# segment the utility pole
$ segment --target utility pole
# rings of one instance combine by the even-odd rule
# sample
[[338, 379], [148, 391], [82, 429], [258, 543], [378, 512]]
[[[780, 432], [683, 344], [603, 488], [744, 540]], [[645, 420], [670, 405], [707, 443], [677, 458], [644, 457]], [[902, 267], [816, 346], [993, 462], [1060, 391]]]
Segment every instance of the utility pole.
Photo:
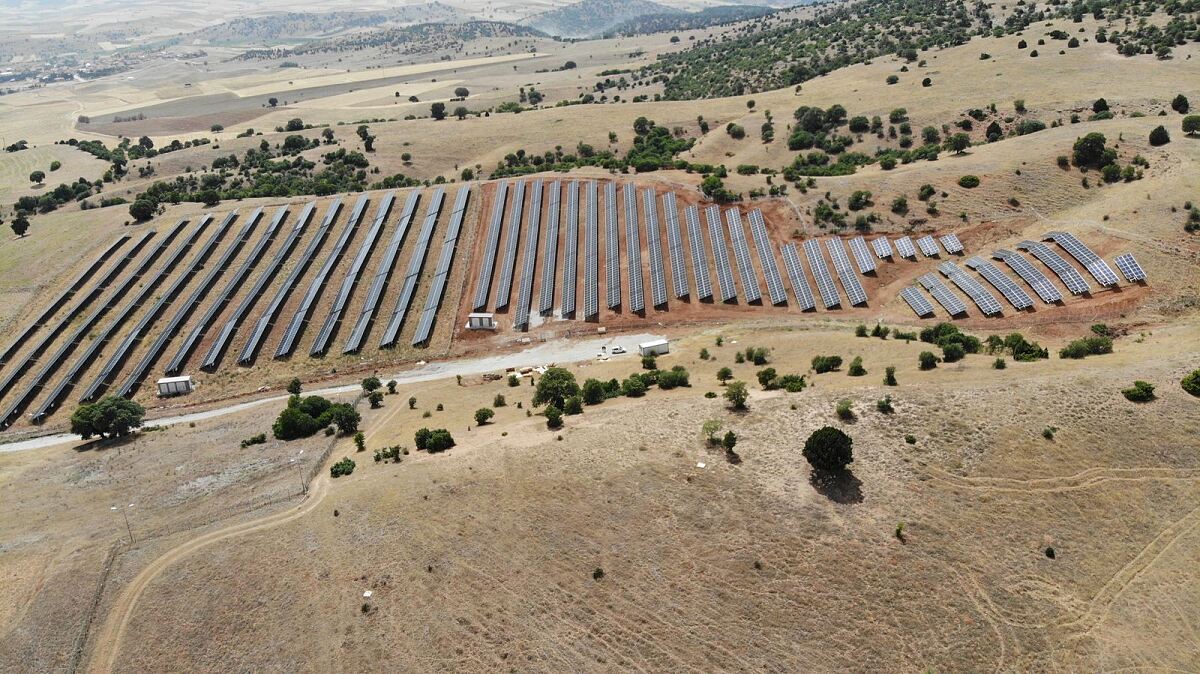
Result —
[[132, 545], [134, 541], [134, 537], [133, 537], [130, 523], [127, 512], [129, 508], [133, 508], [135, 504], [131, 503], [124, 507], [112, 506], [109, 510], [118, 510], [122, 513], [127, 529], [130, 545]]

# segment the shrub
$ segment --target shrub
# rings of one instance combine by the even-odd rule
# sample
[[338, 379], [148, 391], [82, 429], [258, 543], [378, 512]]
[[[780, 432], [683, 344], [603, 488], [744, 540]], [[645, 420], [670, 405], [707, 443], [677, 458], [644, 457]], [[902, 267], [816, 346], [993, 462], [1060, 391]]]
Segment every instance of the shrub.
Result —
[[507, 383], [509, 387], [516, 387], [520, 385], [520, 381], [519, 377], [515, 374], [509, 374], [507, 378]]
[[1042, 433], [1043, 438], [1049, 440], [1053, 440], [1056, 432], [1058, 428], [1050, 426], [1045, 428]]
[[1112, 352], [1112, 338], [1097, 335], [1073, 341], [1059, 351], [1060, 358], [1082, 359], [1089, 355], [1107, 354]]
[[[387, 383], [387, 389], [388, 393], [393, 395], [397, 393], [397, 384], [398, 384], [396, 380], [389, 380]], [[461, 378], [460, 381], [461, 384]]]
[[415, 407], [417, 403], [417, 399], [414, 395], [414, 397], [410, 397], [408, 400], [408, 405], [409, 409], [415, 409]]
[[1141, 380], [1136, 380], [1132, 387], [1124, 389], [1121, 392], [1127, 400], [1134, 402], [1149, 402], [1155, 398], [1154, 389], [1154, 385]]
[[570, 371], [560, 367], [551, 367], [546, 370], [537, 383], [535, 394], [532, 401], [534, 405], [552, 405], [561, 411], [567, 398], [579, 394], [579, 389], [574, 376]]
[[648, 370], [652, 370], [657, 369], [656, 359], [654, 355], [646, 355], [642, 356], [641, 363], [643, 369]]
[[919, 368], [922, 370], [930, 370], [936, 368], [939, 359], [930, 351], [924, 351], [919, 354]]
[[856, 337], [867, 337], [869, 333], [865, 325], [860, 323], [855, 329], [855, 333]]
[[658, 385], [662, 390], [669, 390], [678, 387], [685, 387], [689, 386], [689, 373], [681, 366], [675, 366], [670, 370], [658, 373]]
[[885, 377], [883, 383], [887, 386], [898, 386], [897, 381], [895, 377], [895, 366], [887, 366], [885, 369]]
[[852, 408], [852, 401], [848, 399], [843, 399], [838, 402], [835, 409], [837, 415], [840, 419], [848, 421], [854, 419], [855, 415]]
[[495, 414], [492, 408], [478, 408], [474, 414], [475, 423], [480, 426], [485, 425], [488, 421], [494, 417]]
[[647, 385], [643, 379], [635, 373], [621, 382], [621, 393], [627, 397], [640, 397], [644, 396], [647, 389]]
[[1160, 125], [1153, 129], [1149, 136], [1149, 141], [1152, 146], [1159, 146], [1164, 145], [1170, 142], [1170, 136], [1164, 126]]
[[377, 408], [381, 407], [384, 398], [383, 393], [375, 389], [368, 394], [367, 398], [371, 408]]
[[702, 432], [705, 436], [708, 443], [711, 444], [716, 444], [717, 440], [715, 436], [722, 426], [721, 420], [711, 419], [706, 421], [702, 425]]
[[963, 188], [972, 189], [979, 186], [980, 182], [979, 176], [971, 175], [964, 175], [958, 180], [958, 184]]
[[965, 357], [965, 352], [960, 344], [954, 343], [948, 343], [943, 348], [943, 361], [949, 363], [956, 362]]
[[265, 444], [267, 440], [265, 433], [261, 433], [242, 440], [240, 444], [242, 448], [244, 448], [259, 444]]
[[604, 384], [598, 380], [593, 378], [588, 378], [584, 383], [581, 389], [583, 401], [588, 405], [594, 405], [602, 403], [608, 396], [605, 390]]
[[905, 441], [907, 444], [914, 445], [916, 442], [916, 437], [910, 434], [905, 434]]
[[747, 347], [744, 352], [744, 358], [755, 365], [760, 366], [764, 365], [768, 363], [769, 349], [761, 347]]
[[365, 443], [365, 435], [361, 431], [354, 433], [353, 440], [357, 451], [361, 452], [366, 450]]
[[287, 406], [279, 415], [272, 426], [273, 435], [278, 439], [286, 441], [310, 436], [327, 424], [323, 424], [297, 407]]
[[363, 379], [361, 386], [362, 385], [363, 392], [370, 393], [379, 389], [382, 387], [382, 383], [378, 377], [373, 376]]
[[731, 369], [727, 367], [722, 367], [717, 371], [716, 376], [718, 380], [723, 383], [728, 381], [733, 378], [733, 374]]
[[577, 395], [569, 398], [565, 401], [564, 413], [568, 415], [578, 415], [583, 413], [583, 399]]
[[493, 407], [503, 407], [507, 405], [505, 396], [502, 394], [496, 394], [493, 400]]
[[731, 404], [733, 408], [738, 410], [745, 409], [748, 398], [748, 390], [745, 383], [741, 381], [734, 381], [727, 384], [724, 396]]
[[330, 469], [332, 478], [349, 475], [354, 471], [356, 463], [348, 457], [346, 457], [341, 460], [333, 464]]
[[562, 418], [563, 414], [559, 408], [553, 405], [548, 405], [545, 410], [546, 422], [547, 428], [554, 429], [560, 428], [563, 424]]
[[884, 414], [890, 414], [894, 413], [894, 408], [890, 396], [886, 396], [883, 399], [877, 400], [876, 405], [877, 411]]
[[1000, 370], [1006, 369], [1006, 362], [1004, 358], [996, 358], [993, 364], [993, 369]]
[[803, 455], [813, 468], [818, 470], [835, 471], [843, 470], [847, 465], [853, 461], [852, 450], [852, 439], [839, 429], [830, 426], [826, 426], [812, 433], [806, 441], [803, 450]]
[[449, 432], [445, 429], [437, 429], [431, 430], [427, 428], [422, 428], [415, 432], [414, 439], [417, 449], [435, 453], [447, 450], [455, 446], [455, 442]]
[[790, 393], [802, 391], [807, 386], [804, 375], [787, 374], [779, 377], [774, 380], [773, 385], [777, 388], [781, 388]]
[[1200, 368], [1183, 377], [1181, 381], [1181, 385], [1184, 391], [1193, 396], [1200, 397]]
[[839, 356], [817, 356], [812, 359], [812, 367], [815, 372], [819, 374], [837, 370], [842, 365], [842, 358]]
[[867, 375], [867, 372], [863, 366], [861, 356], [856, 356], [852, 361], [849, 367], [848, 375], [855, 377]]

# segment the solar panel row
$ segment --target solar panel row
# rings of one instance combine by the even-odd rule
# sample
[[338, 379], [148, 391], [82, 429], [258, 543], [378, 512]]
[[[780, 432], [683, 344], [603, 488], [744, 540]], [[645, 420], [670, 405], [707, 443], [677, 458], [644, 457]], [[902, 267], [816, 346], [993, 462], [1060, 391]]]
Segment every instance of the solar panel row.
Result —
[[[385, 249], [372, 280], [367, 296], [343, 349], [343, 353], [354, 353], [360, 349], [382, 297], [413, 218], [420, 198], [420, 190], [413, 190], [407, 198], [397, 225]], [[422, 240], [417, 243], [418, 249], [428, 246], [428, 235], [423, 231]]]
[[532, 298], [532, 289], [536, 267], [536, 262], [542, 210], [543, 184], [542, 180], [538, 179], [532, 182], [532, 188], [530, 200], [530, 207], [523, 259], [522, 274], [518, 294], [518, 298], [513, 326], [518, 329], [526, 329], [529, 323], [530, 305]]
[[886, 236], [883, 236], [872, 240], [872, 246], [878, 258], [883, 259], [893, 257], [893, 250], [891, 245]]
[[697, 206], [687, 206], [684, 213], [688, 232], [693, 274], [697, 289], [697, 300], [711, 299], [713, 295], [713, 289], [709, 272], [707, 257], [703, 236], [699, 221], [699, 212]]
[[[444, 203], [445, 195], [444, 189], [440, 187], [434, 190], [428, 203], [416, 244], [410, 257], [396, 305], [389, 317], [379, 344], [382, 349], [395, 344], [411, 307], [419, 280], [423, 270], [434, 231]], [[460, 192], [459, 201], [465, 200]], [[456, 201], [456, 209], [460, 207]], [[461, 207], [465, 208], [465, 201]]]
[[1048, 233], [1043, 236], [1043, 240], [1053, 240], [1065, 249], [1078, 261], [1082, 264], [1102, 287], [1118, 285], [1119, 281], [1116, 275], [1104, 260], [1097, 255], [1088, 247], [1072, 234], [1066, 232], [1057, 231]]
[[619, 235], [617, 213], [616, 188], [614, 183], [609, 182], [605, 186], [605, 205], [606, 227], [605, 241], [606, 257], [606, 306], [610, 309], [621, 305], [621, 290], [619, 248]]
[[496, 188], [493, 205], [487, 236], [482, 253], [483, 258], [476, 284], [476, 293], [474, 297], [473, 310], [477, 311], [486, 308], [498, 249], [508, 188], [509, 183], [499, 183]]
[[967, 267], [977, 271], [1008, 300], [1013, 307], [1019, 310], [1028, 309], [1034, 305], [1029, 295], [993, 264], [979, 257], [975, 256], [967, 259], [964, 263]]
[[919, 277], [918, 281], [948, 312], [952, 316], [966, 314], [966, 306], [964, 302], [950, 291], [933, 273], [928, 273]]
[[969, 296], [985, 316], [1000, 314], [1002, 310], [1001, 306], [994, 296], [973, 277], [965, 273], [952, 262], [947, 261], [941, 263], [938, 267], [938, 271], [948, 278], [958, 287]]
[[587, 186], [587, 208], [585, 222], [585, 252], [584, 317], [589, 320], [597, 316], [599, 311], [598, 288], [599, 243], [598, 234], [598, 195], [597, 186], [594, 181], [588, 181]]
[[1126, 253], [1117, 256], [1114, 261], [1118, 268], [1126, 279], [1130, 282], [1146, 281], [1146, 275], [1143, 269], [1131, 253]]
[[501, 263], [500, 274], [494, 306], [496, 310], [504, 309], [509, 306], [521, 231], [521, 225], [526, 187], [525, 181], [521, 181], [516, 184], [507, 226], [508, 231], [504, 257]]
[[802, 311], [809, 311], [815, 309], [816, 304], [811, 288], [806, 279], [797, 249], [794, 243], [789, 243], [782, 246], [781, 249], [786, 269], [799, 305]]
[[867, 274], [876, 271], [877, 267], [875, 261], [868, 248], [865, 239], [861, 236], [850, 239], [848, 243], [860, 273]]
[[909, 286], [901, 290], [901, 296], [919, 317], [923, 318], [934, 315], [934, 309], [927, 299], [923, 296], [917, 288]]
[[761, 301], [761, 290], [751, 262], [750, 254], [740, 213], [737, 209], [728, 209], [725, 214], [736, 261], [743, 286], [743, 295], [746, 302]]
[[833, 282], [832, 277], [823, 258], [819, 241], [815, 239], [810, 239], [803, 242], [803, 245], [810, 269], [816, 280], [819, 294], [826, 309], [841, 305], [841, 301]]
[[710, 242], [712, 246], [718, 282], [717, 296], [719, 301], [726, 302], [736, 297], [736, 289], [722, 225], [719, 208], [714, 205], [706, 208], [704, 213], [708, 229]]
[[999, 249], [993, 252], [993, 258], [1002, 260], [1020, 276], [1046, 304], [1062, 301], [1062, 295], [1041, 271], [1036, 268], [1018, 253], [1004, 249]]
[[[568, 186], [568, 201], [566, 226], [566, 245], [563, 264], [562, 297], [560, 304], [560, 317], [567, 318], [573, 316], [576, 310], [578, 262], [579, 250], [579, 181], [571, 181]], [[594, 230], [594, 211], [589, 210], [589, 216], [593, 217], [592, 224]], [[591, 269], [593, 281], [596, 270], [594, 265]], [[594, 208], [593, 203], [588, 209]], [[594, 287], [592, 291], [594, 297], [595, 291]]]
[[634, 312], [642, 311], [646, 308], [643, 287], [641, 250], [636, 198], [636, 188], [627, 184], [623, 188], [626, 247], [626, 255], [630, 288], [630, 304], [629, 309]]
[[[561, 184], [556, 181], [551, 184], [549, 191], [549, 201], [547, 215], [545, 242], [543, 253], [541, 284], [538, 311], [540, 315], [547, 315], [552, 311], [557, 265], [557, 256], [559, 233], [559, 223], [561, 192]], [[568, 194], [568, 218], [573, 221], [577, 214], [577, 192], [575, 192], [575, 202], [573, 207]]]
[[895, 248], [902, 258], [916, 258], [916, 249], [911, 239], [906, 235], [895, 240]]
[[663, 210], [666, 216], [667, 239], [672, 273], [672, 285], [675, 298], [679, 299], [689, 295], [689, 288], [686, 270], [686, 258], [684, 252], [675, 196], [673, 192], [666, 192], [661, 197]]
[[[466, 212], [471, 191], [470, 186], [462, 186], [457, 193], [447, 230], [443, 240], [438, 262], [431, 282], [431, 286], [411, 344], [417, 346], [427, 343], [431, 336], [437, 314], [444, 295], [447, 282], [451, 269], [463, 220]], [[392, 332], [390, 323], [385, 338]]]
[[916, 241], [917, 246], [925, 257], [934, 257], [938, 255], [940, 251], [932, 235], [925, 235]]
[[963, 252], [964, 248], [957, 235], [953, 233], [949, 233], [940, 237], [941, 243], [948, 253], [955, 254], [959, 254]]
[[[334, 221], [342, 209], [342, 202], [339, 197], [331, 203], [316, 233], [283, 283], [276, 292], [268, 306], [256, 322], [254, 329], [239, 355], [238, 362], [243, 365], [249, 364], [254, 358], [263, 340], [274, 323], [284, 303], [289, 297], [297, 284], [309, 267], [316, 252], [326, 238]], [[302, 221], [311, 216], [313, 212], [307, 209], [301, 217]], [[182, 308], [179, 313], [190, 313], [193, 306]]]
[[756, 209], [749, 212], [748, 217], [751, 233], [754, 240], [759, 261], [766, 279], [770, 301], [774, 306], [787, 302], [786, 290], [772, 251], [771, 244], [762, 214], [760, 210]]
[[647, 245], [650, 267], [650, 285], [652, 305], [656, 307], [666, 304], [667, 298], [665, 275], [665, 268], [661, 243], [656, 195], [654, 189], [644, 189], [642, 194], [647, 234]]
[[851, 265], [841, 239], [836, 237], [828, 240], [826, 244], [834, 264], [835, 270], [851, 304], [856, 306], [867, 303], [867, 295]]
[[1076, 269], [1043, 243], [1026, 240], [1015, 245], [1020, 250], [1027, 250], [1053, 271], [1073, 294], [1080, 294], [1090, 291], [1089, 286]]

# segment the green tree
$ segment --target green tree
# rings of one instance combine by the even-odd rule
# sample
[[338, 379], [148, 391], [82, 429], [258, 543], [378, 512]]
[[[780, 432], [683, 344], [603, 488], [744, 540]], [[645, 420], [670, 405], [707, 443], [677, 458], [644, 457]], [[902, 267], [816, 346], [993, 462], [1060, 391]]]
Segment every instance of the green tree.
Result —
[[568, 415], [577, 415], [583, 413], [583, 401], [580, 395], [575, 395], [566, 399], [564, 410], [564, 413]]
[[533, 401], [533, 405], [552, 405], [561, 411], [567, 398], [578, 394], [580, 390], [573, 375], [570, 371], [560, 367], [552, 367], [547, 369], [538, 381]]
[[1188, 115], [1182, 121], [1182, 131], [1191, 136], [1195, 135], [1200, 132], [1200, 115]]
[[963, 154], [970, 145], [970, 137], [965, 133], [959, 133], [954, 134], [947, 138], [945, 145], [946, 149], [953, 151], [956, 154]]
[[1149, 141], [1152, 146], [1159, 146], [1164, 145], [1170, 142], [1170, 136], [1164, 126], [1160, 125], [1151, 131], [1149, 137]]
[[547, 420], [546, 423], [548, 428], [553, 429], [559, 428], [563, 425], [562, 418], [563, 414], [560, 408], [554, 405], [550, 405], [546, 407], [544, 414], [545, 414]]
[[1193, 396], [1200, 397], [1200, 369], [1197, 369], [1185, 376], [1181, 381], [1181, 386], [1185, 392]]
[[919, 366], [921, 370], [930, 370], [936, 368], [939, 359], [931, 352], [927, 351], [924, 351], [919, 354]]
[[19, 237], [24, 237], [29, 228], [29, 220], [24, 214], [18, 214], [10, 224], [10, 227], [15, 234]]
[[291, 132], [303, 130], [305, 127], [303, 120], [299, 118], [293, 118], [288, 121], [285, 126], [285, 131]]
[[442, 102], [436, 102], [431, 105], [431, 116], [436, 120], [443, 120], [446, 116], [446, 105]]
[[702, 432], [705, 436], [709, 444], [716, 444], [716, 433], [722, 428], [722, 421], [715, 419], [706, 420], [702, 425]]
[[731, 381], [726, 387], [724, 396], [731, 404], [734, 409], [738, 410], [745, 409], [748, 398], [748, 390], [745, 382], [739, 381]]
[[336, 478], [352, 474], [356, 466], [355, 462], [348, 457], [344, 457], [343, 459], [335, 463], [330, 467], [331, 477]]
[[718, 380], [723, 383], [728, 381], [733, 378], [732, 370], [728, 367], [722, 367], [717, 371], [716, 376]]
[[895, 377], [895, 366], [889, 366], [885, 368], [885, 377], [883, 383], [887, 386], [898, 386], [897, 381]]
[[465, 98], [469, 96], [469, 90], [465, 87], [460, 86], [455, 88], [454, 93], [456, 98]]
[[861, 356], [856, 356], [851, 363], [848, 370], [848, 375], [856, 377], [866, 375], [867, 372], [863, 366]]
[[40, 170], [36, 170], [31, 172], [29, 176], [29, 181], [36, 184], [40, 184], [44, 182], [46, 174]]
[[734, 449], [738, 441], [738, 436], [731, 430], [726, 432], [721, 442], [722, 446], [726, 452], [733, 452]]
[[374, 390], [367, 394], [367, 399], [372, 409], [376, 409], [382, 406], [384, 396], [382, 392], [378, 390]]
[[365, 451], [366, 448], [365, 443], [365, 435], [360, 431], [354, 433], [353, 440], [356, 447], [356, 450], [360, 452]]
[[369, 394], [370, 393], [379, 389], [382, 387], [382, 383], [378, 377], [375, 376], [371, 376], [364, 379], [361, 384], [363, 391]]
[[343, 435], [348, 435], [352, 434], [358, 430], [358, 425], [361, 420], [361, 416], [353, 406], [347, 403], [336, 403], [331, 405], [324, 415], [330, 423], [336, 426], [339, 432]]
[[454, 110], [454, 116], [458, 119], [462, 120], [469, 114], [469, 110], [463, 106], [457, 106]]
[[102, 438], [111, 437], [121, 437], [142, 426], [145, 413], [144, 407], [138, 403], [118, 396], [106, 396], [96, 403], [80, 405], [73, 413], [70, 421], [72, 433], [78, 434], [85, 440], [95, 436]]
[[415, 409], [417, 402], [417, 397], [413, 396], [408, 399], [408, 405], [409, 409]]
[[651, 354], [647, 354], [649, 355], [642, 356], [641, 363], [643, 369], [648, 370], [653, 370], [657, 368], [657, 365], [655, 356]]
[[478, 408], [474, 414], [474, 418], [477, 425], [483, 425], [493, 418], [495, 414], [491, 408]]
[[1106, 163], [1112, 163], [1105, 161], [1106, 155], [1106, 138], [1102, 133], [1092, 132], [1076, 140], [1073, 146], [1074, 161], [1077, 165], [1098, 167]]
[[138, 198], [129, 206], [129, 213], [136, 221], [143, 222], [153, 217], [157, 209], [157, 203], [148, 198]]
[[853, 442], [851, 438], [839, 429], [829, 426], [825, 426], [812, 433], [806, 441], [803, 450], [803, 455], [813, 468], [822, 471], [843, 471], [848, 464], [853, 462], [852, 448]]
[[606, 393], [602, 382], [593, 378], [589, 378], [583, 383], [582, 390], [583, 401], [588, 405], [596, 405], [601, 403], [607, 398]]

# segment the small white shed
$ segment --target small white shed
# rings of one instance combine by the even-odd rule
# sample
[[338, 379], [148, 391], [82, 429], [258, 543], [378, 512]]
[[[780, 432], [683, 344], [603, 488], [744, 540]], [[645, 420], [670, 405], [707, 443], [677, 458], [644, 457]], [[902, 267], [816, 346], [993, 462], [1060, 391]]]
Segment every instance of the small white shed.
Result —
[[186, 375], [181, 376], [161, 378], [157, 380], [158, 394], [161, 397], [180, 395], [191, 393], [195, 388], [193, 380], [191, 376]]
[[669, 353], [669, 342], [665, 339], [660, 339], [643, 343], [638, 344], [639, 352], [641, 356], [653, 356], [665, 354]]
[[493, 313], [478, 312], [469, 314], [467, 327], [474, 330], [481, 329], [496, 329], [496, 325]]

